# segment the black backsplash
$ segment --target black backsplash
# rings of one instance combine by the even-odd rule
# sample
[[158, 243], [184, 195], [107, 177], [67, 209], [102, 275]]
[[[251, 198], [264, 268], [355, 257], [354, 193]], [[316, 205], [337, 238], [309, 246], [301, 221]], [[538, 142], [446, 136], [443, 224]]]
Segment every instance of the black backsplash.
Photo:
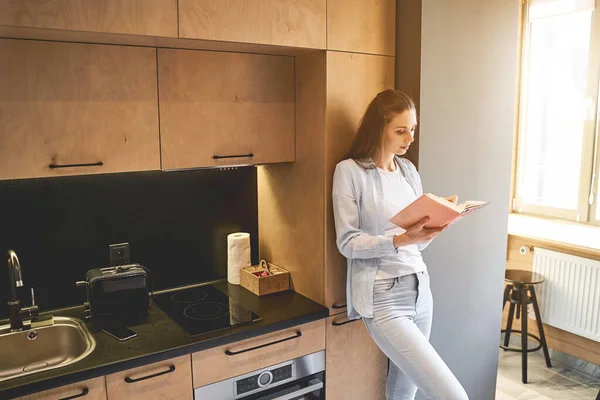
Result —
[[173, 172], [146, 172], [8, 181], [0, 181], [0, 291], [1, 295], [0, 318], [7, 317], [6, 301], [9, 293], [6, 253], [11, 249], [15, 250], [22, 266], [24, 287], [19, 289], [19, 298], [25, 306], [30, 304], [30, 287], [35, 288], [37, 302], [42, 311], [83, 303], [85, 290], [75, 286], [75, 282], [84, 279], [87, 270], [109, 266], [109, 243], [130, 242], [131, 261], [142, 264], [151, 271], [155, 290], [226, 277], [227, 251], [227, 234], [238, 231], [250, 232], [253, 264], [258, 262], [257, 174], [254, 166], [229, 170], [204, 170]]

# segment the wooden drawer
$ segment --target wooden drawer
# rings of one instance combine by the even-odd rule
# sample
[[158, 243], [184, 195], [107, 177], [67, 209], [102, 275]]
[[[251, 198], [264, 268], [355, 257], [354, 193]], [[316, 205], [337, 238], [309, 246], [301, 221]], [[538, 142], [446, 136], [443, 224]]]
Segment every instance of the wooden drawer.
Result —
[[[223, 346], [206, 350], [192, 354], [194, 389], [208, 384], [239, 375], [325, 349], [325, 320], [320, 320], [273, 333]], [[265, 347], [254, 349], [254, 347], [266, 345]]]
[[177, 37], [177, 0], [28, 0], [12, 1], [0, 1], [0, 25], [10, 26], [98, 32], [160, 36]]
[[109, 375], [106, 378], [108, 398], [113, 399], [127, 399], [129, 400], [140, 399], [146, 400], [150, 399], [189, 400], [193, 399], [190, 355], [186, 355], [180, 357], [132, 369]]
[[387, 358], [380, 350], [372, 339], [362, 320], [349, 321], [345, 316], [334, 316], [327, 319], [326, 362], [326, 399], [331, 400], [384, 400], [387, 368]]
[[76, 398], [75, 396], [80, 395], [82, 400], [107, 400], [106, 384], [105, 377], [104, 376], [96, 378], [72, 384], [52, 389], [19, 398], [16, 400], [55, 400], [67, 398]]

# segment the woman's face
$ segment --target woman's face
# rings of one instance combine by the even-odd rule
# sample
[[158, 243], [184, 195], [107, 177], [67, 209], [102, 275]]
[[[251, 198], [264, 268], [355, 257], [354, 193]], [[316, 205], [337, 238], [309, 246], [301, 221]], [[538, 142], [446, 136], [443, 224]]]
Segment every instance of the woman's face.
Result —
[[417, 123], [416, 114], [415, 110], [408, 110], [398, 114], [394, 114], [391, 120], [385, 125], [383, 135], [383, 153], [386, 154], [393, 153], [397, 155], [403, 155], [407, 152], [410, 145], [414, 140], [414, 136]]

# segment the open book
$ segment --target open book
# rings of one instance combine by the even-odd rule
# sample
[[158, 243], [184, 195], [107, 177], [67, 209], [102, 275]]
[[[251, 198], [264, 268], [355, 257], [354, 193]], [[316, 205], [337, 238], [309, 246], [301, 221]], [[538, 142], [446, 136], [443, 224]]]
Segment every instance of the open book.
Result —
[[476, 210], [486, 206], [490, 202], [478, 201], [467, 201], [460, 204], [455, 204], [443, 198], [430, 193], [426, 193], [410, 204], [405, 208], [391, 218], [389, 221], [406, 230], [427, 216], [429, 217], [429, 221], [425, 227], [428, 228], [437, 228], [449, 223], [453, 223], [465, 216]]

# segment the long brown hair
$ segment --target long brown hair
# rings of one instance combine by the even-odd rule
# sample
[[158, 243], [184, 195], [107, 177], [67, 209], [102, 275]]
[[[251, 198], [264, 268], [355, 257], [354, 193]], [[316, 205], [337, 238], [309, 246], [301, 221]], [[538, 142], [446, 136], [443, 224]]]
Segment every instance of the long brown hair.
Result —
[[390, 88], [379, 93], [371, 102], [367, 108], [362, 118], [351, 148], [346, 158], [350, 158], [356, 161], [376, 156], [380, 151], [383, 139], [383, 134], [385, 126], [394, 116], [408, 110], [416, 110], [413, 100], [405, 93]]

